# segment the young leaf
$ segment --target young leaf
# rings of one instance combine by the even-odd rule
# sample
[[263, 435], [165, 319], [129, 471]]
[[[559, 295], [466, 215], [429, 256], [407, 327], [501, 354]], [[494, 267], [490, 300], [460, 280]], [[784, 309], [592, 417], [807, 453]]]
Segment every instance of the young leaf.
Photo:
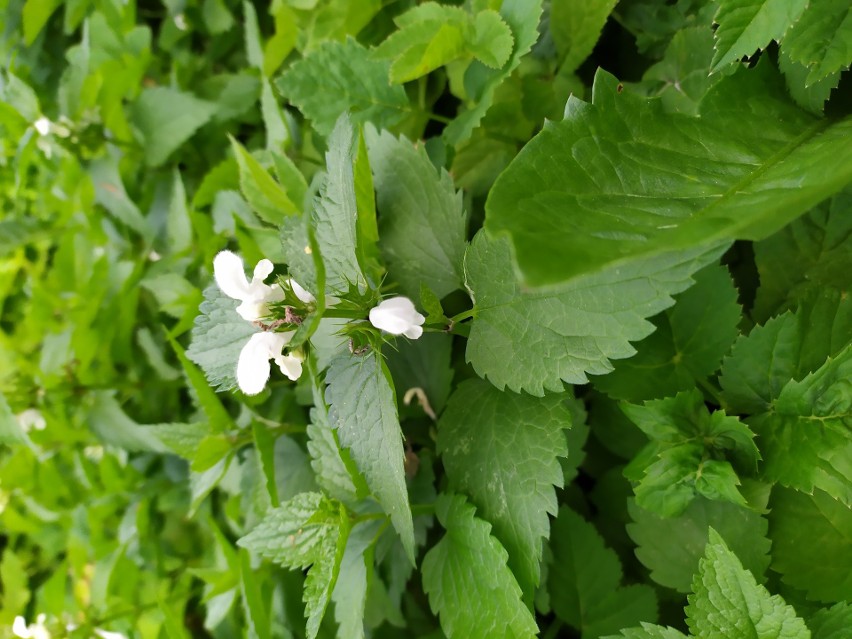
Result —
[[597, 388], [616, 398], [635, 401], [670, 396], [693, 387], [697, 382], [714, 372], [738, 335], [738, 324], [741, 318], [741, 309], [737, 302], [737, 292], [726, 268], [712, 264], [695, 275], [695, 284], [677, 297], [675, 305], [652, 320], [657, 330], [636, 346], [638, 354], [631, 358], [615, 362], [612, 373], [593, 380]]
[[689, 604], [686, 608], [688, 626], [695, 637], [725, 637], [729, 639], [750, 639], [756, 637], [763, 639], [808, 638], [810, 634], [801, 618], [797, 617], [793, 608], [785, 603], [778, 595], [770, 596], [766, 589], [756, 583], [754, 577], [743, 566], [716, 531], [711, 529], [704, 557], [699, 563], [699, 571], [693, 582], [693, 594], [688, 597]]
[[582, 632], [583, 637], [595, 638], [640, 622], [657, 620], [657, 601], [653, 589], [645, 585], [621, 586], [622, 568], [616, 553], [605, 546], [595, 527], [567, 507], [562, 507], [553, 526], [550, 545], [554, 558], [547, 578], [552, 608], [559, 618]]
[[596, 74], [591, 105], [570, 100], [567, 118], [544, 128], [517, 156], [495, 183], [486, 201], [486, 230], [509, 233], [521, 273], [530, 285], [555, 284], [614, 266], [628, 273], [650, 256], [664, 254], [680, 248], [765, 237], [843, 187], [852, 179], [852, 145], [846, 144], [852, 128], [852, 117], [832, 123], [814, 118], [789, 103], [782, 80], [767, 62], [752, 69], [743, 69], [717, 83], [701, 104], [701, 117], [667, 114], [659, 100], [647, 100], [621, 89], [616, 79], [601, 70]]
[[774, 404], [774, 410], [751, 420], [750, 425], [760, 438], [760, 449], [765, 461], [763, 472], [766, 478], [811, 494], [815, 487], [825, 491], [848, 506], [852, 504], [852, 448], [852, 396], [849, 392], [849, 381], [852, 377], [852, 343], [834, 358], [830, 358], [821, 368], [800, 381], [792, 380], [782, 390]]
[[430, 607], [440, 618], [442, 628], [448, 639], [523, 639], [536, 637], [538, 630], [534, 618], [521, 600], [521, 591], [512, 573], [506, 565], [507, 553], [496, 539], [490, 535], [490, 525], [475, 517], [475, 508], [465, 502], [463, 497], [455, 495], [441, 495], [436, 502], [436, 514], [446, 533], [442, 539], [432, 547], [423, 559], [422, 572], [423, 587], [429, 598]]
[[308, 639], [314, 639], [335, 585], [349, 532], [348, 518], [344, 509], [339, 508], [318, 493], [302, 493], [269, 512], [262, 522], [247, 535], [238, 540], [239, 545], [287, 568], [302, 569], [311, 566], [305, 583], [304, 600], [306, 604], [307, 632]]
[[771, 497], [769, 519], [772, 544], [772, 568], [781, 574], [783, 582], [805, 591], [810, 599], [828, 603], [836, 601], [852, 599], [852, 572], [848, 569], [852, 562], [852, 540], [849, 535], [852, 525], [852, 509], [819, 490], [810, 495], [776, 486]]
[[143, 138], [146, 162], [149, 166], [156, 167], [164, 163], [168, 157], [213, 116], [217, 109], [216, 104], [195, 98], [192, 94], [166, 87], [145, 88], [139, 97], [130, 107], [130, 119]]
[[561, 61], [560, 73], [572, 73], [591, 53], [611, 12], [617, 3], [617, 0], [554, 0], [551, 4], [549, 27]]
[[709, 526], [715, 528], [754, 575], [762, 576], [769, 565], [770, 542], [767, 537], [768, 521], [753, 509], [726, 502], [708, 499], [700, 496], [693, 500], [681, 514], [672, 518], [664, 518], [629, 501], [628, 508], [633, 523], [627, 524], [627, 532], [637, 545], [635, 555], [651, 572], [651, 578], [659, 584], [685, 593], [689, 593], [693, 575], [697, 572], [699, 560], [707, 543]]
[[639, 482], [635, 488], [637, 504], [667, 517], [679, 515], [697, 495], [744, 505], [746, 501], [737, 489], [740, 481], [730, 462], [722, 460], [728, 455], [745, 472], [755, 472], [759, 456], [753, 440], [754, 434], [736, 416], [728, 416], [721, 409], [709, 414], [700, 391], [694, 389], [680, 393], [675, 397], [645, 402], [642, 406], [622, 403], [623, 412], [652, 440], [625, 469], [625, 476]]
[[196, 318], [192, 333], [192, 342], [185, 355], [203, 370], [211, 386], [218, 390], [229, 390], [236, 387], [236, 367], [240, 352], [257, 328], [240, 317], [235, 310], [239, 302], [226, 296], [214, 284], [203, 291], [205, 300], [200, 307], [200, 315]]
[[246, 149], [231, 137], [231, 143], [239, 168], [240, 187], [246, 199], [260, 218], [269, 223], [277, 226], [282, 222], [285, 216], [293, 215], [300, 212], [300, 207], [291, 200], [287, 193]]
[[807, 65], [810, 69], [804, 85], [809, 86], [826, 78], [831, 74], [849, 67], [852, 61], [852, 8], [846, 0], [810, 0], [806, 9], [799, 20], [792, 24], [783, 41], [783, 51], [794, 61]]
[[716, 51], [712, 63], [712, 71], [717, 72], [725, 66], [745, 56], [751, 56], [756, 50], [764, 48], [773, 40], [780, 41], [789, 28], [799, 19], [808, 4], [808, 0], [721, 0], [715, 22], [719, 25], [716, 31]]
[[365, 135], [368, 145], [379, 209], [381, 214], [379, 231], [382, 250], [392, 277], [400, 283], [403, 293], [413, 299], [418, 299], [421, 284], [426, 284], [440, 299], [462, 286], [462, 265], [465, 247], [465, 230], [466, 222], [461, 193], [455, 189], [452, 178], [443, 170], [436, 172], [422, 145], [416, 146], [403, 137], [397, 138], [386, 132], [379, 133], [372, 127], [368, 127]]
[[467, 493], [480, 516], [492, 523], [493, 532], [509, 553], [510, 565], [524, 591], [531, 594], [538, 584], [543, 538], [548, 538], [550, 531], [549, 515], [556, 515], [557, 503], [554, 487], [562, 487], [563, 479], [559, 458], [568, 454], [564, 430], [571, 426], [571, 416], [564, 402], [565, 396], [551, 395], [540, 398], [501, 392], [484, 380], [473, 379], [463, 382], [454, 392], [438, 425], [437, 450], [441, 456], [452, 490]]
[[326, 400], [329, 406], [329, 422], [336, 430], [341, 446], [348, 448], [359, 471], [363, 474], [368, 486], [388, 515], [400, 537], [410, 561], [414, 562], [414, 535], [403, 466], [404, 454], [394, 391], [387, 368], [380, 354], [372, 350], [364, 356], [341, 355], [332, 362], [326, 375]]
[[722, 247], [711, 250], [700, 248], [646, 260], [629, 271], [614, 269], [580, 278], [568, 284], [544, 291], [527, 292], [516, 282], [509, 240], [505, 238], [492, 239], [481, 231], [470, 244], [465, 259], [466, 284], [474, 299], [476, 312], [465, 355], [480, 376], [487, 377], [495, 386], [542, 396], [545, 390], [562, 391], [562, 382], [587, 383], [586, 373], [605, 374], [613, 369], [609, 360], [629, 357], [636, 352], [629, 342], [645, 338], [654, 328], [645, 318], [672, 305], [672, 296], [691, 285], [690, 275], [717, 258]]
[[390, 66], [388, 62], [372, 59], [368, 50], [351, 37], [342, 42], [327, 41], [290, 67], [276, 83], [281, 93], [300, 109], [304, 115], [312, 121], [316, 131], [322, 135], [329, 135], [341, 113], [349, 111], [354, 122], [370, 122], [381, 128], [387, 128], [400, 121], [411, 109], [403, 87], [389, 84], [388, 75]]

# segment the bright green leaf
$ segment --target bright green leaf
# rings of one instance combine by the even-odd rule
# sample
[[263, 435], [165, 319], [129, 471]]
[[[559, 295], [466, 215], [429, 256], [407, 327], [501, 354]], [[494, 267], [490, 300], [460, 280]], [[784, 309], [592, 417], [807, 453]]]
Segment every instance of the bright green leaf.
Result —
[[259, 217], [265, 221], [278, 226], [286, 216], [293, 215], [300, 212], [300, 207], [292, 201], [283, 187], [277, 183], [255, 158], [246, 151], [235, 139], [231, 138], [232, 147], [238, 163], [241, 189], [247, 200]]
[[807, 8], [799, 20], [792, 24], [783, 41], [783, 51], [794, 61], [806, 65], [810, 69], [805, 85], [809, 86], [826, 78], [831, 74], [848, 68], [852, 62], [852, 7], [847, 0], [809, 0]]
[[618, 0], [553, 0], [551, 4], [550, 21], [550, 31], [562, 62], [561, 69], [566, 73], [575, 71], [591, 53], [611, 12]]

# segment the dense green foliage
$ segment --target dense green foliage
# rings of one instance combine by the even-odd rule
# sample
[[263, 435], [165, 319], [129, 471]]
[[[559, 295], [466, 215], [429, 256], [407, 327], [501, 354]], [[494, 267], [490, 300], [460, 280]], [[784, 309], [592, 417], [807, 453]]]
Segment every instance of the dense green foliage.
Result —
[[0, 0], [0, 202], [0, 638], [399, 638], [852, 639], [852, 298], [852, 8], [847, 0], [277, 0], [270, 3], [230, 0]]

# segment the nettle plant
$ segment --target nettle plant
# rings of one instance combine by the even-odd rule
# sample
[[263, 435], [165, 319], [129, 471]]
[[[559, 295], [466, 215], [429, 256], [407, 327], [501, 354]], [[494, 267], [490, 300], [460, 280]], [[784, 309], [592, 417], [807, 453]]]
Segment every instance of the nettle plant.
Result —
[[[16, 69], [0, 74], [1, 124], [0, 159], [20, 169], [0, 184], [24, 220], [0, 221], [0, 256], [17, 249], [0, 292], [15, 333], [0, 346], [24, 371], [11, 393], [0, 370], [0, 443], [15, 445], [0, 473], [2, 535], [0, 637], [81, 636], [119, 631], [142, 638], [405, 638], [848, 639], [852, 636], [852, 179], [852, 11], [847, 0], [469, 0], [450, 3], [364, 0], [284, 0], [265, 6], [228, 0], [169, 2], [156, 11], [128, 2], [27, 2], [9, 30], [27, 42]], [[56, 60], [62, 42], [67, 66], [40, 73]]]

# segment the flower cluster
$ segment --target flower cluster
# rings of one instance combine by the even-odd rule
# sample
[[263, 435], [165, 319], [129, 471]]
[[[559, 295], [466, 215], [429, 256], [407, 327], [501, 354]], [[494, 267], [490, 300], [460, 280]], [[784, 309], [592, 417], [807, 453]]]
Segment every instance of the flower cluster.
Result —
[[[247, 280], [242, 259], [231, 251], [222, 251], [214, 258], [214, 275], [217, 285], [224, 294], [241, 302], [235, 311], [246, 321], [257, 323], [270, 314], [270, 304], [283, 301], [285, 295], [283, 289], [264, 283], [275, 268], [269, 259], [261, 259], [255, 267], [251, 281]], [[292, 339], [294, 331], [277, 332], [265, 330], [253, 335], [241, 350], [237, 363], [236, 374], [237, 383], [242, 392], [248, 395], [255, 395], [263, 390], [271, 374], [270, 360], [274, 361], [284, 375], [295, 382], [301, 375], [303, 358], [299, 352], [291, 352], [285, 355], [283, 351]], [[375, 327], [390, 334], [403, 335], [411, 339], [418, 339], [423, 333], [424, 316], [417, 312], [411, 300], [405, 297], [397, 296], [383, 301], [369, 312], [369, 321]], [[307, 304], [315, 302], [315, 297], [291, 278], [286, 281], [298, 299]]]

